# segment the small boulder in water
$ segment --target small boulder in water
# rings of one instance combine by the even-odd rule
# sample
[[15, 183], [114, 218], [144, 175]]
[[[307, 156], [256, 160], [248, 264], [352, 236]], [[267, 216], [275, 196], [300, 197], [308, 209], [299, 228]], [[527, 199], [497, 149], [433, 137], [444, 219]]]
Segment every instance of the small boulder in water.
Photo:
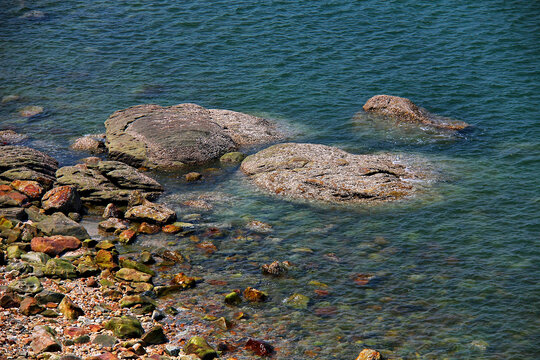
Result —
[[47, 18], [47, 14], [45, 12], [38, 10], [31, 10], [26, 12], [18, 18], [29, 20], [42, 20]]
[[2, 145], [15, 144], [19, 143], [27, 139], [28, 137], [27, 135], [19, 134], [12, 130], [3, 130], [1, 131], [0, 132], [0, 146]]
[[365, 349], [360, 352], [360, 353], [356, 359], [357, 360], [384, 360], [383, 356], [377, 351], [372, 349]]
[[431, 113], [425, 109], [418, 106], [409, 99], [395, 96], [383, 95], [376, 95], [371, 98], [364, 104], [363, 109], [367, 112], [390, 117], [398, 120], [422, 124], [438, 128], [450, 130], [462, 130], [469, 126], [467, 123], [436, 115]]
[[44, 108], [40, 106], [26, 106], [19, 110], [19, 115], [23, 117], [32, 117], [43, 113], [44, 112]]
[[69, 147], [73, 150], [80, 151], [84, 151], [96, 154], [105, 152], [104, 135], [99, 134], [94, 136], [93, 135], [89, 135], [76, 139], [74, 143]]

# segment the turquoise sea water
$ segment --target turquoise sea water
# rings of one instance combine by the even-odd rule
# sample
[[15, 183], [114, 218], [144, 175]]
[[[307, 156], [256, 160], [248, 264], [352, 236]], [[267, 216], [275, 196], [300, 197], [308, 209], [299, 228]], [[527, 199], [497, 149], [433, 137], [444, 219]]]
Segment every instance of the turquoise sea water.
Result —
[[[296, 132], [292, 140], [334, 145], [354, 153], [388, 151], [420, 154], [433, 162], [444, 177], [428, 196], [406, 203], [353, 209], [297, 203], [271, 198], [252, 189], [234, 167], [209, 175], [206, 183], [188, 186], [175, 174], [155, 174], [168, 188], [163, 200], [184, 215], [194, 211], [182, 205], [182, 201], [211, 191], [215, 210], [203, 214], [202, 220], [230, 229], [230, 235], [213, 240], [219, 250], [210, 257], [200, 255], [186, 239], [174, 246], [193, 255], [193, 264], [209, 277], [230, 279], [228, 290], [252, 285], [271, 293], [271, 302], [248, 310], [257, 313], [260, 324], [250, 331], [280, 347], [276, 359], [353, 359], [365, 345], [387, 351], [393, 358], [474, 359], [533, 359], [540, 356], [540, 217], [540, 3], [536, 1], [430, 1], [188, 1], [3, 1], [0, 8], [0, 95], [19, 94], [22, 101], [0, 105], [0, 128], [11, 128], [31, 135], [30, 145], [46, 151], [68, 165], [84, 155], [67, 152], [68, 143], [81, 134], [103, 132], [103, 121], [115, 110], [142, 103], [175, 104], [191, 101], [207, 107], [230, 109], [269, 117], [289, 126]], [[473, 130], [456, 137], [409, 129], [394, 130], [372, 123], [359, 111], [368, 98], [376, 94], [402, 95], [438, 114], [463, 120], [475, 126]], [[297, 267], [287, 278], [275, 280], [261, 276], [257, 266], [277, 259], [293, 261]], [[272, 224], [273, 233], [251, 239], [235, 238], [235, 230], [251, 218]], [[291, 310], [281, 302], [296, 291], [312, 298], [308, 310]], [[18, 116], [16, 110], [25, 105], [42, 105], [46, 110], [45, 115], [27, 120]], [[358, 286], [353, 280], [358, 272], [377, 276], [370, 286]], [[330, 295], [321, 297], [314, 293], [313, 279], [328, 284]], [[39, 20], [19, 18], [28, 10], [42, 10], [47, 16]], [[200, 291], [217, 300], [223, 293], [203, 284]], [[170, 240], [147, 240], [153, 244]]]

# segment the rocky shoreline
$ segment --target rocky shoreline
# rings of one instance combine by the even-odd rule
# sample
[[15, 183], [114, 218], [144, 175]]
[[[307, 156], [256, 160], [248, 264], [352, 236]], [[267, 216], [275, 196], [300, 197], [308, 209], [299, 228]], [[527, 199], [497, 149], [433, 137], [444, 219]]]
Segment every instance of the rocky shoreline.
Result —
[[[353, 155], [338, 149], [316, 144], [278, 144], [247, 157], [238, 151], [249, 146], [272, 143], [284, 139], [285, 135], [275, 124], [267, 120], [227, 110], [209, 110], [194, 104], [182, 104], [166, 108], [155, 105], [142, 105], [115, 112], [106, 122], [107, 135], [87, 136], [76, 141], [72, 149], [93, 154], [107, 152], [112, 161], [89, 156], [73, 166], [60, 167], [55, 159], [37, 150], [9, 144], [18, 142], [25, 137], [9, 131], [1, 132], [0, 159], [0, 265], [3, 276], [0, 282], [0, 359], [161, 359], [232, 359], [256, 356], [288, 356], [271, 339], [251, 338], [241, 329], [252, 320], [249, 313], [244, 313], [241, 304], [264, 303], [269, 295], [245, 283], [245, 289], [225, 289], [226, 281], [213, 281], [223, 300], [209, 312], [203, 304], [177, 303], [179, 295], [197, 291], [197, 285], [205, 281], [204, 274], [195, 274], [189, 259], [177, 250], [164, 250], [154, 253], [130, 248], [140, 234], [151, 235], [161, 232], [198, 241], [197, 246], [210, 254], [216, 250], [211, 241], [200, 241], [193, 224], [177, 220], [176, 212], [155, 201], [165, 188], [141, 170], [147, 168], [172, 170], [216, 160], [226, 163], [242, 163], [241, 169], [256, 185], [270, 193], [288, 198], [347, 203], [393, 201], [407, 198], [419, 191], [416, 184], [435, 179], [428, 170], [401, 164], [391, 155]], [[276, 261], [268, 264], [259, 264], [262, 274], [280, 277], [294, 264]], [[91, 236], [80, 222], [84, 215], [102, 213], [98, 225], [100, 236]], [[294, 293], [287, 301], [294, 308], [305, 308], [310, 298]], [[253, 221], [246, 226], [249, 231], [264, 233], [270, 228], [268, 224]], [[364, 349], [356, 359], [383, 359], [379, 351]], [[185, 174], [186, 181], [198, 181], [202, 175], [195, 172]], [[219, 233], [219, 228], [203, 229], [206, 237]], [[229, 317], [213, 316], [226, 310], [233, 314]]]

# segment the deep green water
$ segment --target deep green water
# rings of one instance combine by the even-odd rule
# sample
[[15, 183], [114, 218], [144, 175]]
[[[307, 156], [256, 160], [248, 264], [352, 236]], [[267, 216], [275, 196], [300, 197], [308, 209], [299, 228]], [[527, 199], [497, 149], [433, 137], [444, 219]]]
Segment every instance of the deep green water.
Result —
[[[66, 165], [85, 155], [68, 152], [67, 145], [79, 135], [103, 131], [103, 121], [115, 110], [142, 103], [174, 104], [191, 101], [212, 108], [225, 108], [269, 117], [288, 125], [297, 133], [292, 140], [334, 145], [355, 153], [388, 151], [420, 154], [432, 161], [445, 178], [424, 198], [401, 204], [350, 209], [297, 203], [271, 198], [254, 191], [233, 167], [214, 174], [203, 184], [187, 186], [175, 174], [156, 175], [169, 189], [163, 200], [183, 214], [195, 212], [180, 203], [203, 192], [215, 192], [214, 211], [204, 213], [200, 223], [210, 222], [231, 230], [231, 235], [214, 241], [219, 251], [209, 258], [193, 252], [193, 263], [210, 277], [231, 279], [230, 289], [252, 285], [271, 293], [271, 302], [251, 310], [261, 314], [260, 334], [286, 350], [287, 356], [277, 353], [274, 358], [303, 359], [314, 349], [319, 359], [353, 359], [365, 345], [388, 351], [394, 358], [474, 359], [532, 359], [540, 357], [540, 253], [538, 247], [540, 228], [540, 3], [536, 1], [433, 1], [424, 3], [409, 1], [154, 1], [0, 1], [0, 95], [20, 94], [23, 101], [0, 106], [0, 128], [12, 128], [32, 136], [29, 145], [47, 151]], [[467, 121], [475, 129], [457, 137], [409, 129], [393, 130], [369, 122], [362, 114], [354, 116], [370, 96], [383, 93], [407, 97], [435, 113]], [[262, 277], [256, 265], [274, 260], [290, 260], [298, 266], [288, 278], [275, 280]], [[237, 240], [233, 233], [251, 218], [273, 224], [273, 233], [249, 240]], [[312, 298], [308, 311], [289, 310], [281, 301], [296, 291]], [[17, 116], [16, 109], [28, 104], [44, 106], [46, 115], [28, 120]], [[355, 285], [352, 276], [358, 272], [376, 274], [378, 281], [368, 288]], [[329, 284], [331, 295], [322, 298], [315, 295], [311, 279]], [[35, 8], [48, 14], [43, 20], [20, 19], [21, 15]], [[175, 247], [189, 252], [193, 244], [181, 239]], [[169, 241], [147, 239], [150, 244]], [[236, 262], [225, 258], [237, 254]]]

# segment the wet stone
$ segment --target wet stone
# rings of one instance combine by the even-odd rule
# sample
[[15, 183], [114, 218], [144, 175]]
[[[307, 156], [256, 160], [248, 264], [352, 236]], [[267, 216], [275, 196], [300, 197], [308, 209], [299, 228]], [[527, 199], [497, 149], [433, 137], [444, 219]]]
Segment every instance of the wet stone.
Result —
[[63, 315], [66, 319], [73, 320], [77, 319], [79, 317], [84, 315], [84, 313], [82, 309], [74, 303], [73, 302], [68, 296], [65, 296], [60, 303], [58, 307], [58, 309]]
[[158, 233], [161, 229], [160, 225], [150, 224], [146, 222], [142, 222], [139, 226], [138, 228], [138, 232], [140, 233], [147, 234], [154, 234]]
[[365, 349], [360, 352], [360, 353], [356, 359], [357, 360], [384, 360], [383, 356], [378, 352], [378, 351], [370, 349]]
[[241, 297], [240, 296], [237, 292], [233, 291], [225, 296], [224, 302], [229, 305], [239, 305], [242, 301]]
[[39, 354], [45, 352], [54, 352], [61, 351], [62, 349], [61, 345], [57, 339], [54, 330], [47, 326], [36, 326], [32, 332], [32, 340], [30, 344], [30, 348], [35, 354]]
[[134, 269], [126, 268], [122, 268], [116, 273], [116, 277], [121, 280], [133, 282], [148, 282], [152, 279], [152, 275], [147, 274]]
[[109, 203], [105, 208], [102, 217], [106, 219], [111, 218], [120, 218], [124, 215], [122, 213], [115, 204], [111, 203]]
[[307, 309], [308, 305], [310, 301], [310, 298], [306, 296], [301, 294], [295, 293], [285, 300], [284, 302], [287, 306], [298, 309]]
[[202, 360], [210, 360], [219, 357], [217, 353], [208, 343], [203, 337], [198, 336], [194, 336], [186, 343], [183, 349], [186, 354], [194, 354]]
[[245, 299], [251, 302], [264, 302], [267, 298], [268, 297], [267, 293], [261, 291], [251, 287], [249, 287], [244, 290], [243, 295]]
[[196, 172], [191, 172], [184, 175], [186, 181], [191, 182], [197, 181], [198, 180], [202, 178], [202, 176], [200, 173]]
[[155, 271], [154, 271], [147, 266], [141, 263], [131, 260], [127, 259], [123, 259], [120, 261], [120, 265], [125, 268], [130, 268], [150, 275], [155, 276]]
[[142, 339], [145, 344], [150, 345], [155, 345], [162, 344], [168, 342], [168, 340], [164, 333], [162, 326], [157, 325], [159, 326], [155, 326], [146, 333], [143, 335]]
[[273, 347], [269, 344], [265, 342], [253, 339], [249, 339], [246, 344], [245, 347], [246, 349], [251, 351], [257, 355], [260, 356], [271, 356], [274, 351]]
[[37, 181], [23, 180], [16, 180], [11, 183], [11, 187], [20, 192], [26, 196], [31, 199], [39, 199], [43, 192], [43, 188]]
[[65, 213], [74, 212], [79, 212], [81, 208], [82, 204], [77, 189], [73, 186], [65, 185], [67, 186], [62, 186], [56, 187], [52, 189], [45, 193], [42, 199], [42, 208], [49, 212], [61, 212]]

